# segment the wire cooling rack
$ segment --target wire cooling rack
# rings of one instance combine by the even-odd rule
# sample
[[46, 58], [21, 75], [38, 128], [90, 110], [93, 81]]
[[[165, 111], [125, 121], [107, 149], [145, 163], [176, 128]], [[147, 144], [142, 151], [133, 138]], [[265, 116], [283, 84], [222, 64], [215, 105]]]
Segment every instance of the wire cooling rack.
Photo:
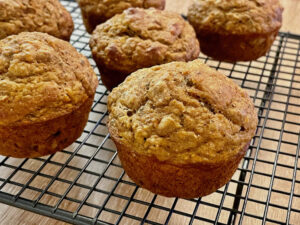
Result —
[[[120, 224], [124, 225], [147, 224], [159, 225], [163, 224], [180, 225], [225, 224], [253, 225], [258, 224], [300, 224], [300, 164], [298, 160], [299, 156], [300, 142], [299, 132], [300, 128], [300, 36], [280, 32], [268, 55], [256, 61], [232, 64], [216, 61], [200, 56], [205, 62], [227, 75], [247, 91], [252, 98], [259, 113], [259, 123], [256, 134], [243, 161], [229, 183], [211, 195], [202, 198], [188, 200], [158, 196], [136, 186], [125, 174], [120, 164], [115, 148], [106, 129], [107, 113], [106, 105], [108, 92], [100, 82], [90, 115], [88, 123], [81, 137], [73, 144], [63, 151], [50, 156], [34, 159], [19, 159], [0, 157], [0, 202], [64, 221], [75, 224]], [[89, 36], [85, 31], [77, 4], [72, 1], [62, 1], [63, 5], [71, 12], [75, 23], [75, 30], [70, 42], [83, 54], [88, 57], [98, 74], [88, 46]]]

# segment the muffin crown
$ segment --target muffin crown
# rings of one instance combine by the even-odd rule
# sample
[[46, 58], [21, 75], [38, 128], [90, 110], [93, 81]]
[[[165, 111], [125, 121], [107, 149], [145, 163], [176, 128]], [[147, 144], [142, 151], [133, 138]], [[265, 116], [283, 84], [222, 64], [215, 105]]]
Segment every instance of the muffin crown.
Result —
[[45, 121], [65, 115], [80, 107], [85, 101], [89, 97], [94, 95], [98, 82], [97, 78], [87, 59], [76, 51], [76, 49], [66, 42], [51, 36], [44, 33], [32, 32], [33, 33], [25, 32], [18, 35], [13, 35], [1, 40], [0, 41], [0, 125], [7, 125], [11, 126]]
[[190, 6], [188, 14], [188, 19], [196, 29], [202, 32], [214, 32], [224, 34], [228, 33], [231, 34], [254, 34], [269, 33], [279, 29], [281, 26], [283, 8], [278, 0], [194, 0], [194, 4]]
[[112, 70], [116, 70], [126, 73], [130, 73], [138, 69], [173, 61], [188, 61], [197, 58], [199, 54], [199, 44], [193, 29], [180, 15], [176, 13], [152, 9], [131, 8], [126, 10], [121, 14], [115, 16], [97, 27], [93, 33], [90, 44], [94, 58], [99, 64]]
[[189, 63], [177, 62], [140, 70], [132, 74], [118, 87], [113, 90], [108, 99], [109, 121], [108, 127], [114, 139], [124, 148], [148, 155], [153, 155], [160, 160], [178, 164], [200, 163], [217, 164], [234, 158], [243, 153], [245, 148], [254, 134], [257, 124], [257, 115], [252, 102], [248, 95], [232, 81], [223, 75], [205, 65], [199, 59]]
[[74, 27], [73, 22], [71, 16], [65, 8], [61, 4], [58, 0], [0, 0], [0, 40], [10, 35], [17, 34], [26, 31], [30, 32], [35, 31], [47, 33], [49, 34], [68, 41], [72, 32]]
[[125, 10], [131, 7], [149, 8], [153, 7], [159, 9], [164, 9], [165, 4], [165, 0], [121, 0], [123, 1], [117, 0], [77, 0], [81, 8], [87, 12], [87, 13], [91, 13], [97, 15], [101, 15], [106, 18], [108, 19], [119, 13], [121, 13]]

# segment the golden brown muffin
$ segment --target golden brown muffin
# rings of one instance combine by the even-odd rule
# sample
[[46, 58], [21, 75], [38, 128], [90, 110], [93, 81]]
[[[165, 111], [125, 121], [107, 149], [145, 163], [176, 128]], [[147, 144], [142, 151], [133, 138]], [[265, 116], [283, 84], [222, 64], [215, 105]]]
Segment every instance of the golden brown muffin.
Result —
[[199, 56], [199, 44], [192, 26], [187, 23], [180, 15], [172, 12], [162, 11], [154, 9], [150, 9], [130, 8], [122, 13], [113, 17], [105, 23], [98, 26], [93, 33], [90, 42], [90, 46], [92, 50], [93, 57], [99, 69], [103, 83], [110, 89], [116, 86], [123, 81], [131, 73], [139, 69], [174, 61], [188, 61], [193, 60]]
[[31, 32], [35, 31], [47, 33], [58, 38], [63, 39], [69, 41], [71, 35], [73, 31], [74, 25], [71, 16], [66, 9], [62, 6], [58, 0], [0, 0], [0, 40], [10, 35], [17, 34], [26, 31]]
[[0, 154], [7, 156], [32, 158], [54, 153], [66, 147], [75, 141], [81, 134], [85, 126], [98, 82], [97, 78], [87, 59], [76, 51], [77, 50], [68, 43], [44, 33], [33, 32], [31, 33], [25, 32], [17, 35], [13, 35], [1, 40], [0, 41]]
[[96, 26], [104, 22], [112, 17], [117, 14], [121, 13], [125, 10], [132, 7], [147, 8], [151, 8], [151, 7], [163, 10], [165, 6], [165, 0], [121, 0], [123, 1], [117, 0], [77, 0], [81, 9], [83, 19], [87, 32], [92, 33]]
[[109, 120], [108, 126], [111, 136], [117, 147], [119, 157], [124, 168], [130, 178], [139, 185], [155, 193], [170, 197], [194, 198], [212, 193], [228, 182], [237, 168], [240, 161], [243, 157], [251, 139], [255, 133], [257, 122], [257, 115], [252, 102], [248, 95], [231, 80], [215, 70], [208, 67], [199, 60], [191, 62], [175, 62], [140, 70], [132, 74], [120, 85], [111, 92], [108, 99]]
[[281, 26], [283, 9], [278, 0], [233, 0], [229, 1], [209, 0], [195, 0], [193, 5], [189, 8], [188, 17], [189, 22], [194, 26], [201, 45], [201, 51], [205, 54], [219, 60], [230, 61], [243, 61], [254, 60], [266, 54], [269, 50]]

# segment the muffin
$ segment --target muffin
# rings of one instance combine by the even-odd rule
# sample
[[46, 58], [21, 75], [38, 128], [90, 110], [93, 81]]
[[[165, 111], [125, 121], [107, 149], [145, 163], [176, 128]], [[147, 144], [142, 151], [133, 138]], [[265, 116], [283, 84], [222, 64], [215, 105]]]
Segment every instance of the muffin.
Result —
[[117, 14], [122, 13], [126, 9], [131, 8], [129, 7], [149, 8], [151, 7], [163, 10], [165, 6], [165, 0], [122, 0], [124, 1], [116, 0], [77, 0], [80, 7], [83, 19], [87, 32], [92, 33], [96, 26], [104, 22], [112, 17]]
[[87, 121], [94, 95], [98, 82], [97, 78], [87, 59], [76, 51], [69, 43], [44, 33], [32, 32], [24, 32], [17, 35], [13, 35], [1, 40], [0, 41], [0, 154], [5, 156], [33, 158], [51, 154], [63, 149], [75, 141], [81, 134]]
[[120, 85], [111, 92], [108, 98], [108, 107], [109, 113], [108, 127], [111, 137], [116, 145], [121, 162], [124, 169], [132, 180], [139, 185], [155, 193], [169, 197], [194, 198], [210, 194], [228, 182], [236, 170], [240, 161], [243, 157], [255, 132], [258, 120], [254, 106], [248, 95], [231, 80], [215, 70], [208, 67], [199, 60], [191, 62], [175, 62], [139, 70], [132, 74]]
[[234, 0], [230, 1], [208, 0], [195, 0], [193, 5], [189, 8], [188, 15], [188, 19], [195, 29], [201, 45], [201, 51], [205, 54], [219, 60], [232, 62], [239, 61], [247, 61], [254, 60], [266, 54], [269, 50], [278, 33], [282, 23], [282, 13], [283, 9], [278, 0]]
[[8, 36], [20, 33], [26, 31], [31, 32], [35, 31], [47, 33], [58, 38], [69, 41], [71, 35], [73, 31], [73, 22], [71, 16], [66, 9], [62, 6], [58, 0], [0, 0], [0, 40]]
[[106, 22], [98, 26], [93, 33], [90, 41], [90, 45], [93, 57], [99, 69], [102, 80], [107, 89], [111, 89], [123, 81], [131, 73], [139, 69], [149, 67], [174, 61], [188, 61], [193, 60], [198, 57], [200, 51], [199, 44], [192, 26], [187, 23], [180, 15], [175, 13], [153, 9], [130, 8], [126, 10], [121, 14], [115, 16]]

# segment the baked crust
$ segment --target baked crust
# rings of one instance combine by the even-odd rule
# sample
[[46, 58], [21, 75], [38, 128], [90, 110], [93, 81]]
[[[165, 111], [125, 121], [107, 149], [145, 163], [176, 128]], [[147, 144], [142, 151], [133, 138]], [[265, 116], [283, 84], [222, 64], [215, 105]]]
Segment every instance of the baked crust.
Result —
[[68, 43], [44, 33], [32, 32], [24, 32], [17, 35], [13, 35], [1, 40], [0, 41], [0, 148], [0, 154], [16, 157], [36, 157], [53, 153], [69, 145], [79, 137], [87, 121], [88, 116], [98, 82], [97, 78], [87, 59]]
[[[92, 51], [93, 57], [97, 64], [102, 77], [108, 76], [107, 80], [111, 80], [114, 85], [107, 87], [110, 89], [123, 81], [127, 75], [139, 69], [161, 64], [174, 61], [189, 61], [197, 58], [199, 54], [199, 44], [192, 26], [187, 23], [180, 15], [176, 13], [152, 9], [147, 9], [131, 8], [126, 10], [121, 14], [115, 16], [106, 22], [98, 26], [93, 33], [90, 42], [90, 46]], [[115, 76], [118, 72], [120, 76]]]
[[219, 60], [226, 61], [245, 61], [254, 60], [267, 53], [276, 37], [282, 23], [282, 13], [283, 9], [278, 0], [235, 0], [229, 1], [207, 0], [195, 0], [193, 5], [189, 8], [188, 15], [188, 19], [195, 29], [199, 40], [201, 44], [201, 51], [207, 55]]
[[132, 74], [120, 85], [111, 92], [108, 99], [109, 120], [108, 124], [109, 132], [117, 147], [120, 159], [125, 170], [136, 183], [156, 193], [168, 196], [189, 198], [202, 196], [211, 193], [228, 182], [243, 156], [255, 132], [257, 124], [257, 115], [252, 102], [248, 95], [232, 81], [204, 64], [199, 59], [189, 63], [177, 62], [140, 70]]
[[63, 39], [69, 41], [71, 35], [73, 31], [74, 27], [71, 15], [69, 13], [61, 4], [58, 0], [0, 0], [0, 40], [10, 35], [16, 34], [27, 31], [31, 32], [35, 31], [47, 33], [58, 38]]
[[125, 10], [132, 7], [145, 8], [151, 8], [151, 7], [163, 10], [165, 6], [165, 0], [124, 0], [122, 1], [118, 0], [77, 0], [81, 9], [83, 19], [87, 32], [92, 33], [96, 26], [104, 22], [112, 17], [117, 14], [121, 13]]

